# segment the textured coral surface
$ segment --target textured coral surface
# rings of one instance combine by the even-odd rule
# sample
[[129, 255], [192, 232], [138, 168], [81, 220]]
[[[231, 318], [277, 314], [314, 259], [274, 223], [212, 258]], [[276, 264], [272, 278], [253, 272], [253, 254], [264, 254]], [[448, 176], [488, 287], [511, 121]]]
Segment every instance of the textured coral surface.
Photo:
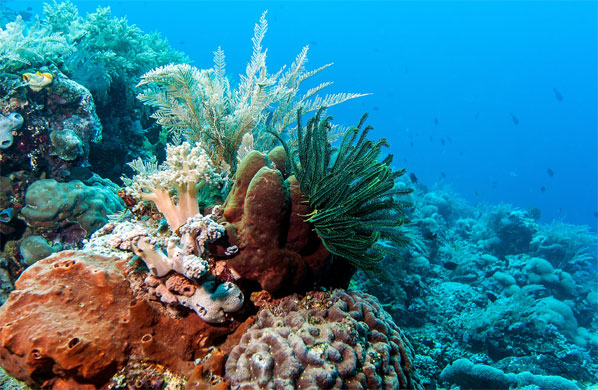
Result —
[[367, 294], [337, 290], [332, 293], [313, 293], [300, 300], [292, 295], [264, 308], [258, 313], [256, 323], [244, 334], [239, 343], [231, 352], [226, 364], [226, 374], [233, 388], [246, 389], [423, 389], [412, 369], [413, 351], [409, 342], [387, 313], [382, 310], [375, 298]]
[[212, 327], [194, 315], [174, 319], [160, 311], [161, 304], [135, 298], [125, 277], [129, 278], [123, 262], [109, 257], [88, 255], [81, 252], [66, 251], [42, 260], [27, 269], [16, 283], [16, 289], [6, 303], [0, 309], [0, 363], [9, 374], [30, 384], [52, 384], [66, 380], [70, 383], [102, 385], [133, 355], [164, 365], [175, 372], [187, 375], [193, 371], [193, 360], [199, 357], [203, 346], [213, 344], [213, 340], [230, 331], [225, 327]]

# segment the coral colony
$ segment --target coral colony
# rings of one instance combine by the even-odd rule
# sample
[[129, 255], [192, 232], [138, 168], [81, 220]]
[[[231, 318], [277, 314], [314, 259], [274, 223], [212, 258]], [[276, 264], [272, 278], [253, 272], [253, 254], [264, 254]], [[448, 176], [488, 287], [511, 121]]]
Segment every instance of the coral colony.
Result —
[[[403, 170], [391, 168], [392, 156], [383, 156], [386, 140], [371, 140], [372, 129], [363, 118], [355, 127], [338, 127], [326, 113], [327, 108], [364, 95], [356, 93], [319, 94], [332, 83], [324, 82], [300, 94], [300, 85], [329, 67], [306, 69], [308, 47], [303, 48], [292, 64], [271, 75], [266, 68], [266, 50], [261, 46], [268, 26], [265, 12], [255, 26], [251, 59], [236, 86], [227, 78], [224, 51], [216, 49], [212, 68], [198, 70], [157, 35], [148, 35], [102, 8], [82, 18], [72, 2], [45, 4], [44, 17], [31, 24], [16, 15], [0, 31], [0, 158], [0, 231], [2, 235], [0, 331], [0, 382], [5, 388], [84, 389], [416, 389], [444, 385], [579, 389], [573, 379], [591, 381], [596, 363], [587, 352], [598, 347], [590, 307], [597, 298], [596, 289], [586, 288], [588, 249], [596, 240], [589, 232], [562, 225], [541, 228], [528, 213], [502, 206], [477, 217], [447, 191], [428, 192], [408, 186]], [[511, 356], [516, 367], [520, 356], [563, 360], [558, 376], [549, 372], [524, 373], [496, 362]], [[539, 354], [540, 345], [519, 345], [522, 339], [556, 339]], [[587, 299], [572, 309], [571, 301], [583, 290]], [[515, 307], [526, 313], [524, 319], [508, 308]]]

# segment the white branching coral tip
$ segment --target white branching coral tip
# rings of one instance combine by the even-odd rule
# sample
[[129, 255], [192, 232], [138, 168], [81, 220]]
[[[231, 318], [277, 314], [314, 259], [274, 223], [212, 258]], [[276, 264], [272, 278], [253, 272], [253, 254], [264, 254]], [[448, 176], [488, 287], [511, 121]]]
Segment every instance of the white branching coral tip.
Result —
[[173, 232], [185, 223], [187, 219], [199, 213], [198, 198], [198, 190], [205, 185], [219, 186], [222, 181], [221, 175], [213, 168], [199, 143], [192, 145], [186, 142], [179, 145], [167, 145], [166, 161], [159, 167], [152, 161], [144, 163], [140, 159], [128, 164], [137, 174], [131, 179], [123, 177], [128, 193], [143, 200], [153, 201], [158, 209], [164, 216]]

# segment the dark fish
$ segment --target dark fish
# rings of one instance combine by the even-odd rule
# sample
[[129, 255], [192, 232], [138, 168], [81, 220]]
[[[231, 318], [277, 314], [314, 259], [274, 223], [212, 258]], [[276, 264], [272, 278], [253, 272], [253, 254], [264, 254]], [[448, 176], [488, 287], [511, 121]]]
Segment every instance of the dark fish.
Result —
[[27, 11], [31, 11], [34, 9], [31, 7], [27, 7], [26, 9]]
[[436, 116], [434, 119], [434, 124], [437, 125], [438, 125], [438, 119]]
[[414, 142], [412, 141], [410, 141], [410, 146], [413, 147], [414, 147]]
[[418, 183], [418, 179], [416, 175], [412, 172], [409, 175], [409, 177], [411, 181], [413, 184], [417, 184]]
[[554, 175], [554, 171], [550, 168], [547, 169], [547, 174], [551, 177], [555, 176]]
[[555, 88], [553, 88], [554, 93], [555, 95], [555, 97], [560, 103], [563, 99], [563, 95]]
[[22, 18], [25, 21], [30, 21], [32, 18], [33, 14], [31, 12], [20, 10], [18, 13]]
[[91, 178], [93, 173], [90, 169], [83, 167], [74, 167], [70, 169], [70, 174], [69, 176], [71, 180], [85, 180]]
[[545, 191], [546, 193], [546, 187], [544, 186], [543, 185], [540, 189], [540, 191], [544, 193]]
[[374, 106], [373, 109], [375, 111], [379, 111], [380, 109], [378, 106]]
[[445, 172], [441, 172], [440, 176], [442, 177], [440, 178], [446, 178], [446, 176], [447, 176]]
[[454, 270], [458, 267], [458, 264], [454, 262], [450, 261], [448, 261], [442, 264], [445, 269], [453, 271]]
[[487, 292], [486, 294], [488, 298], [491, 302], [495, 302], [498, 298], [495, 294], [491, 292]]
[[444, 138], [441, 138], [441, 143], [443, 146], [446, 145], [446, 142]]
[[595, 211], [593, 214], [595, 218], [598, 218], [598, 211]]
[[519, 124], [519, 119], [512, 113], [511, 112], [512, 119], [514, 124], [517, 125]]

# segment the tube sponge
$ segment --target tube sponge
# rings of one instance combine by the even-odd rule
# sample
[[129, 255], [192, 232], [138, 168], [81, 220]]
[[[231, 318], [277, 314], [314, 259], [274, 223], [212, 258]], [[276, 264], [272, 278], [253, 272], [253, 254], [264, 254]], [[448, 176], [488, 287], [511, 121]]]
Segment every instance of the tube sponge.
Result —
[[9, 148], [13, 142], [13, 138], [12, 131], [19, 129], [23, 123], [23, 117], [18, 113], [12, 113], [6, 116], [0, 115], [0, 148], [5, 149]]

